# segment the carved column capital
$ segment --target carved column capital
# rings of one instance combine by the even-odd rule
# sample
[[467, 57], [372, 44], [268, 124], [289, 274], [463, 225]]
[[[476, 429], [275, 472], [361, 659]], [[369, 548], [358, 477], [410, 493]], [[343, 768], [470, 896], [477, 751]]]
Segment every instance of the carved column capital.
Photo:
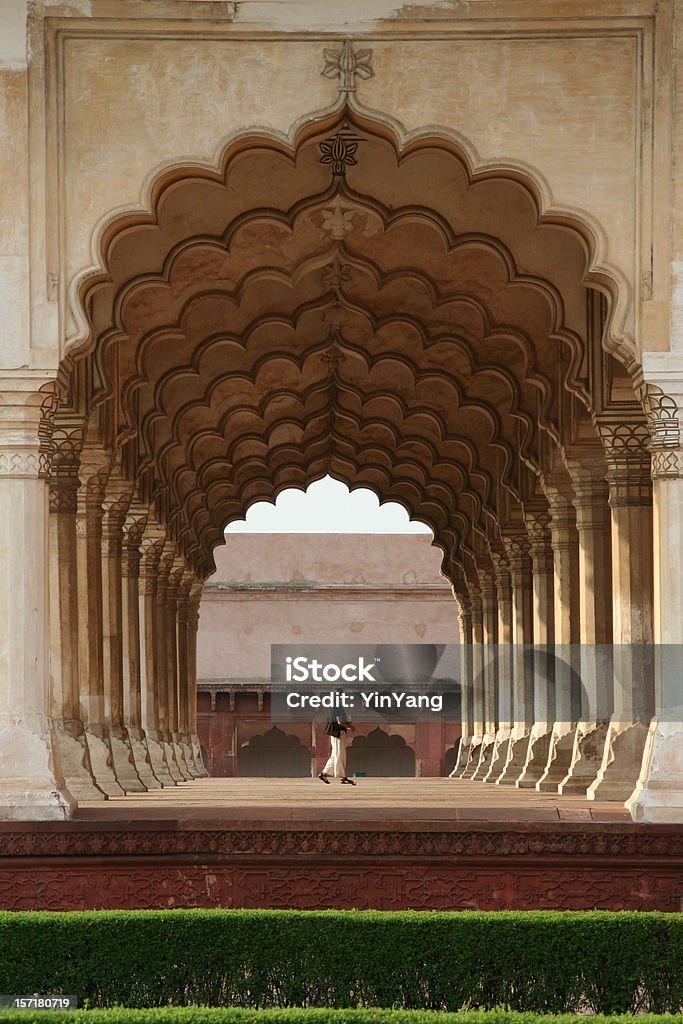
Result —
[[141, 546], [148, 517], [146, 510], [138, 508], [129, 508], [123, 526], [123, 537], [121, 570], [124, 577], [139, 577], [142, 554]]
[[504, 533], [503, 538], [508, 557], [511, 574], [517, 578], [522, 575], [531, 573], [531, 546], [528, 533], [520, 529]]
[[612, 508], [623, 507], [648, 506], [652, 500], [652, 490], [650, 444], [650, 435], [646, 423], [600, 423], [600, 432], [603, 442], [607, 467], [607, 477], [609, 485], [609, 500]]
[[535, 572], [553, 572], [553, 554], [551, 540], [551, 513], [546, 511], [525, 511], [524, 517], [529, 539], [531, 558]]
[[681, 433], [681, 422], [683, 418], [682, 399], [677, 399], [666, 393], [657, 385], [646, 384], [644, 401], [650, 434], [650, 448], [652, 459], [652, 479], [675, 478], [683, 476], [683, 439]]
[[24, 376], [17, 374], [8, 374], [0, 380], [0, 477], [19, 478], [46, 478], [49, 474], [50, 444], [56, 401], [54, 381], [28, 373]]
[[164, 529], [156, 524], [152, 526], [148, 524], [145, 530], [140, 547], [141, 557], [139, 565], [139, 589], [141, 594], [149, 594], [154, 595], [156, 591], [159, 565], [166, 539]]

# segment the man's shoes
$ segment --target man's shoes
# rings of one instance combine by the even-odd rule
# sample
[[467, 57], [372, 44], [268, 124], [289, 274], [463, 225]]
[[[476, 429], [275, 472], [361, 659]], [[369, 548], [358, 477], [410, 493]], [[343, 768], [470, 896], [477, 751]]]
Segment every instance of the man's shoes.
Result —
[[344, 777], [340, 780], [342, 784], [346, 784], [354, 786], [356, 785], [356, 782], [352, 779], [348, 777]]
[[321, 772], [318, 776], [318, 778], [326, 784], [330, 785], [330, 780], [324, 772]]

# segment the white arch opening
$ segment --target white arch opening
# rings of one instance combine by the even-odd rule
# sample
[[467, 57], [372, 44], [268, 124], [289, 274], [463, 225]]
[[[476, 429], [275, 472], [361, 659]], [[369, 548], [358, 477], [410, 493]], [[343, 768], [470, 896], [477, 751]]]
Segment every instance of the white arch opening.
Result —
[[380, 504], [378, 497], [370, 489], [360, 488], [351, 491], [344, 483], [328, 475], [310, 484], [306, 491], [295, 488], [288, 488], [279, 494], [275, 503], [257, 502], [249, 508], [245, 519], [233, 521], [226, 529], [226, 536], [238, 533], [327, 533], [346, 534], [350, 533], [371, 534], [433, 534], [425, 523], [411, 519], [402, 505], [391, 501]]

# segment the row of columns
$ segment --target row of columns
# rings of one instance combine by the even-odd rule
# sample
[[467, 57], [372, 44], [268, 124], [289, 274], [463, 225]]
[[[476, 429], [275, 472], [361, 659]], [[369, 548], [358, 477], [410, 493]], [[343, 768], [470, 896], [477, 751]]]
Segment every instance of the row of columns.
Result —
[[80, 428], [58, 430], [53, 437], [49, 524], [50, 535], [52, 718], [55, 724], [56, 750], [67, 791], [77, 800], [117, 796], [176, 784], [206, 774], [196, 733], [196, 638], [201, 585], [151, 511], [134, 500], [132, 485], [112, 467], [110, 454], [95, 446], [82, 446]]
[[56, 403], [53, 383], [16, 375], [0, 389], [0, 513], [5, 527], [0, 535], [0, 603], [6, 625], [0, 640], [0, 812], [6, 818], [69, 817], [79, 800], [99, 799], [171, 785], [206, 774], [196, 733], [196, 640], [201, 584], [149, 509], [135, 503], [133, 487], [117, 472], [108, 453], [83, 443], [82, 426], [60, 424], [53, 432], [51, 420]]
[[639, 777], [650, 721], [655, 709], [653, 650], [653, 511], [650, 460], [652, 441], [645, 426], [616, 426], [604, 431], [607, 474], [601, 453], [567, 461], [572, 483], [570, 494], [555, 487], [552, 477], [545, 482], [545, 502], [541, 508], [525, 507], [524, 521], [503, 531], [505, 555], [496, 559], [495, 581], [481, 572], [467, 582], [467, 593], [457, 594], [462, 645], [463, 735], [453, 776], [552, 792], [585, 794], [590, 799], [627, 800]]

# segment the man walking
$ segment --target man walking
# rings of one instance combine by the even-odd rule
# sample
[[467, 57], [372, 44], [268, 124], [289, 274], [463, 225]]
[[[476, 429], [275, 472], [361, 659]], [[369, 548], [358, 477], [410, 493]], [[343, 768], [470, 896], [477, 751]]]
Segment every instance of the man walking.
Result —
[[330, 784], [329, 774], [333, 777], [341, 777], [341, 784], [356, 785], [355, 781], [346, 775], [346, 733], [354, 731], [352, 723], [344, 711], [336, 710], [326, 728], [326, 734], [330, 736], [331, 742], [331, 752], [328, 760], [318, 778], [326, 784]]

